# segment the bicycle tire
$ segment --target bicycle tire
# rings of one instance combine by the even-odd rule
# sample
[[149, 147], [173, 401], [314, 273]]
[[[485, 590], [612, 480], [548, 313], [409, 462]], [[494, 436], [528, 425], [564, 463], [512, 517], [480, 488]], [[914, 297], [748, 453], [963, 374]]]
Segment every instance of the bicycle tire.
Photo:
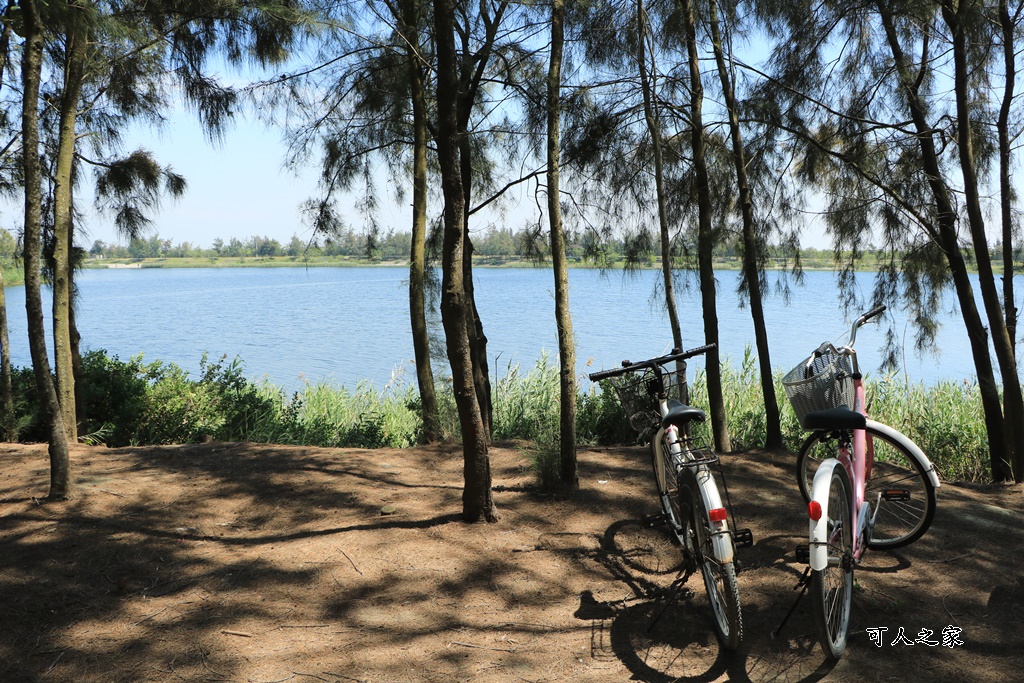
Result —
[[653, 439], [650, 446], [650, 452], [656, 487], [660, 503], [669, 533], [678, 544], [682, 545], [685, 540], [684, 522], [685, 518], [685, 511], [680, 506], [680, 499], [678, 489], [678, 476], [674, 465], [671, 461], [668, 440], [662, 432], [660, 455]]
[[685, 483], [680, 483], [680, 490], [689, 489], [683, 496], [690, 508], [686, 532], [688, 540], [685, 544], [688, 552], [692, 553], [695, 564], [700, 568], [712, 613], [716, 636], [722, 646], [729, 650], [737, 650], [741, 644], [743, 636], [742, 614], [734, 562], [719, 563], [713, 552], [710, 520], [694, 474], [688, 467], [682, 477]]
[[[931, 526], [936, 511], [936, 495], [934, 486], [927, 475], [923, 464], [898, 440], [869, 426], [866, 430], [868, 439], [874, 449], [874, 464], [865, 485], [865, 502], [870, 503], [876, 521], [867, 547], [874, 549], [891, 549], [905, 546], [919, 539]], [[814, 433], [805, 440], [797, 459], [798, 482], [805, 501], [809, 501], [814, 473], [822, 460], [835, 455], [835, 447], [828, 443], [828, 432], [820, 431]]]
[[829, 531], [828, 564], [823, 570], [811, 570], [811, 589], [813, 600], [813, 608], [819, 632], [819, 641], [827, 656], [833, 661], [838, 660], [846, 649], [852, 600], [853, 582], [852, 514], [851, 508], [852, 486], [843, 466], [835, 466], [829, 482], [827, 527]]

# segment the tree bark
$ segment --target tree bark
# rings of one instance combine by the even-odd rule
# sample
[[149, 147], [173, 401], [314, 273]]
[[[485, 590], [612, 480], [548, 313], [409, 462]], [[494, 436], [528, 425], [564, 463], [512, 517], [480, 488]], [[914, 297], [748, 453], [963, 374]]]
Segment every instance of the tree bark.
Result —
[[444, 231], [442, 265], [442, 295], [441, 310], [448, 354], [453, 376], [453, 388], [462, 431], [464, 466], [463, 519], [468, 522], [497, 520], [491, 489], [491, 475], [488, 450], [488, 437], [483, 420], [473, 379], [473, 360], [468, 331], [470, 304], [466, 296], [464, 275], [465, 211], [460, 164], [458, 113], [459, 84], [454, 39], [454, 0], [434, 0], [434, 16], [437, 57], [438, 138], [437, 144], [444, 199]]
[[413, 212], [410, 259], [410, 317], [418, 386], [421, 403], [423, 427], [423, 441], [430, 443], [440, 440], [441, 436], [435, 387], [429, 348], [429, 334], [426, 317], [426, 284], [427, 181], [428, 177], [427, 155], [428, 145], [426, 105], [418, 28], [419, 24], [416, 0], [402, 0], [402, 31], [405, 37], [414, 133], [413, 158]]
[[52, 305], [54, 350], [58, 399], [68, 440], [77, 443], [77, 425], [74, 371], [71, 334], [71, 255], [73, 215], [72, 192], [75, 150], [77, 139], [76, 128], [78, 108], [84, 74], [84, 60], [86, 37], [84, 28], [74, 25], [74, 20], [66, 35], [66, 49], [63, 90], [60, 102], [58, 144], [54, 181], [54, 246], [53, 251], [54, 267], [52, 287], [53, 294]]
[[691, 94], [690, 111], [694, 174], [696, 178], [698, 210], [698, 260], [705, 338], [705, 343], [715, 345], [706, 355], [706, 371], [709, 405], [715, 449], [720, 452], [731, 451], [721, 379], [718, 322], [716, 303], [716, 285], [713, 267], [713, 252], [714, 242], [710, 186], [705, 154], [702, 112], [703, 87], [701, 81], [699, 58], [696, 41], [696, 29], [692, 0], [681, 0], [682, 17], [685, 23]]
[[1007, 0], [999, 0], [998, 15], [1003, 41], [1004, 69], [1004, 91], [997, 122], [999, 158], [1000, 198], [1003, 253], [1003, 303], [1005, 314], [1005, 322], [1012, 350], [1015, 351], [1018, 310], [1016, 306], [1013, 277], [1015, 269], [1013, 256], [1015, 243], [1013, 225], [1013, 191], [1011, 179], [1012, 165], [1012, 142], [1009, 127], [1009, 119], [1014, 97], [1016, 68], [1015, 63], [1015, 26], [1009, 14]]
[[949, 265], [958, 301], [970, 343], [977, 376], [991, 452], [990, 467], [995, 480], [1006, 480], [1012, 477], [1005, 424], [999, 393], [989, 353], [988, 334], [976, 304], [967, 266], [958, 242], [956, 213], [940, 167], [934, 137], [933, 127], [928, 124], [923, 104], [920, 100], [915, 79], [911, 73], [901, 46], [891, 12], [883, 0], [878, 0], [876, 6], [879, 12], [911, 117], [917, 134], [918, 144], [922, 154], [922, 168], [928, 180], [937, 209], [937, 238]]
[[766, 418], [766, 449], [782, 448], [783, 443], [780, 412], [775, 390], [766, 325], [764, 316], [759, 263], [760, 245], [755, 228], [751, 193], [746, 170], [746, 162], [733, 83], [727, 68], [718, 15], [717, 0], [709, 0], [709, 12], [713, 46], [728, 115], [733, 157], [743, 226], [742, 231], [743, 254], [742, 267], [754, 329]]
[[6, 302], [2, 271], [0, 271], [0, 410], [2, 414], [0, 418], [0, 438], [7, 442], [15, 442], [19, 439], [13, 401], [12, 375]]
[[26, 305], [30, 348], [34, 375], [44, 414], [49, 430], [50, 487], [48, 498], [52, 500], [67, 500], [70, 495], [70, 462], [67, 436], [51, 372], [47, 353], [41, 292], [40, 251], [42, 220], [42, 175], [39, 154], [38, 106], [43, 52], [43, 30], [34, 0], [21, 0], [24, 29], [24, 44], [22, 60], [22, 110], [23, 166], [25, 191], [24, 218], [24, 258]]
[[459, 151], [460, 151], [458, 167], [461, 173], [463, 200], [463, 217], [464, 235], [463, 266], [464, 288], [468, 306], [467, 315], [468, 334], [473, 361], [473, 379], [488, 440], [493, 434], [493, 404], [487, 353], [487, 340], [475, 300], [475, 291], [473, 279], [473, 245], [469, 231], [469, 217], [473, 186], [472, 146], [469, 129], [472, 110], [479, 94], [486, 66], [492, 55], [498, 29], [509, 3], [503, 1], [498, 3], [493, 16], [487, 15], [487, 3], [481, 2], [479, 6], [486, 32], [479, 48], [475, 53], [471, 49], [469, 23], [459, 31], [462, 39], [461, 61], [456, 59], [458, 92], [455, 108]]
[[967, 39], [963, 14], [970, 6], [969, 2], [957, 3], [955, 9], [944, 3], [942, 13], [953, 38], [954, 88], [958, 122], [957, 129], [959, 160], [964, 186], [965, 203], [973, 242], [981, 292], [1003, 385], [1003, 411], [1009, 460], [1016, 482], [1024, 481], [1024, 402], [1013, 347], [1009, 337], [989, 252], [976, 169], [969, 97]]
[[[17, 420], [14, 411], [11, 361], [10, 357], [9, 336], [6, 301], [2, 271], [0, 271], [0, 412], [0, 438], [8, 442], [14, 442], [18, 440]], [[0, 36], [0, 87], [4, 81], [4, 75], [8, 64], [11, 30], [11, 21], [5, 21]], [[8, 3], [4, 13], [8, 18], [16, 3]]]
[[553, 0], [551, 20], [551, 50], [547, 82], [547, 186], [547, 196], [555, 293], [555, 311], [559, 350], [560, 419], [559, 424], [560, 480], [563, 488], [576, 489], [579, 485], [577, 464], [576, 435], [577, 394], [575, 371], [575, 347], [569, 297], [569, 280], [560, 199], [560, 127], [561, 105], [560, 93], [564, 38], [565, 0]]

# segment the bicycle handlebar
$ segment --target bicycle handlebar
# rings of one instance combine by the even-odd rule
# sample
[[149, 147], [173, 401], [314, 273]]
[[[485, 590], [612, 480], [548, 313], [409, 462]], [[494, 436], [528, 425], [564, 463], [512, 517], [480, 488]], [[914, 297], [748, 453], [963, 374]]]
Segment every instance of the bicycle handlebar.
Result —
[[850, 340], [846, 347], [853, 349], [858, 328], [873, 318], [884, 313], [888, 306], [884, 305], [879, 305], [858, 317], [854, 322], [851, 329]]
[[676, 352], [660, 357], [638, 362], [634, 362], [627, 360], [622, 361], [622, 368], [599, 371], [588, 375], [589, 379], [594, 382], [604, 379], [657, 366], [661, 366], [671, 362], [685, 360], [705, 353], [714, 348], [716, 344], [709, 344], [683, 352]]

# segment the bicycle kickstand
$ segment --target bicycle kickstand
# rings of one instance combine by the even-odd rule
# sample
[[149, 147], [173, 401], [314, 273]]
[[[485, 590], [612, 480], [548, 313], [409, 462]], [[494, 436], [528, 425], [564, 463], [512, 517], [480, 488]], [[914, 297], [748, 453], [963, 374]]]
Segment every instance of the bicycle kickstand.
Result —
[[788, 620], [795, 610], [800, 600], [806, 593], [810, 584], [810, 575], [811, 569], [809, 565], [804, 571], [793, 590], [800, 588], [801, 590], [790, 609], [778, 627], [771, 634], [773, 638], [777, 637], [781, 632]]
[[651, 621], [646, 630], [650, 632], [666, 611], [677, 599], [689, 577], [693, 573], [684, 567], [677, 576], [673, 583], [670, 587], [671, 593], [659, 612]]

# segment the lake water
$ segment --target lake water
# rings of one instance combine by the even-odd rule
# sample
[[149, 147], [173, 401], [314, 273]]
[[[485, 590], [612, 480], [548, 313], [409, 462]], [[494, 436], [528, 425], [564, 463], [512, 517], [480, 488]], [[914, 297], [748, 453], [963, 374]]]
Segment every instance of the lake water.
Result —
[[[320, 268], [154, 269], [86, 270], [79, 277], [79, 323], [84, 349], [103, 349], [124, 359], [143, 352], [145, 359], [172, 362], [196, 374], [201, 354], [242, 358], [248, 377], [267, 379], [291, 392], [308, 382], [327, 381], [352, 386], [365, 379], [381, 387], [396, 376], [415, 384], [407, 298], [407, 269], [394, 267]], [[578, 373], [613, 367], [625, 358], [638, 360], [668, 352], [672, 334], [655, 289], [661, 273], [647, 270], [633, 276], [575, 268], [570, 275], [572, 316], [577, 343]], [[473, 274], [493, 372], [501, 374], [517, 363], [526, 371], [544, 352], [557, 359], [552, 275], [548, 269], [476, 269]], [[849, 326], [836, 301], [836, 280], [832, 272], [807, 272], [803, 286], [795, 286], [788, 306], [779, 296], [768, 299], [765, 306], [774, 368], [789, 369], [823, 341], [843, 336]], [[967, 337], [949, 294], [938, 340], [939, 355], [915, 356], [912, 331], [899, 311], [894, 314], [895, 332], [906, 340], [904, 372], [911, 381], [930, 383], [943, 378], [959, 380], [975, 377]], [[725, 356], [737, 365], [754, 339], [749, 310], [738, 308], [737, 271], [718, 272], [721, 345]], [[12, 362], [17, 366], [29, 366], [23, 287], [7, 288]], [[695, 284], [678, 296], [686, 347], [702, 344], [699, 292]], [[884, 327], [873, 325], [861, 329], [858, 345], [864, 370], [878, 367]], [[871, 292], [871, 274], [862, 274], [858, 280], [865, 293]]]

